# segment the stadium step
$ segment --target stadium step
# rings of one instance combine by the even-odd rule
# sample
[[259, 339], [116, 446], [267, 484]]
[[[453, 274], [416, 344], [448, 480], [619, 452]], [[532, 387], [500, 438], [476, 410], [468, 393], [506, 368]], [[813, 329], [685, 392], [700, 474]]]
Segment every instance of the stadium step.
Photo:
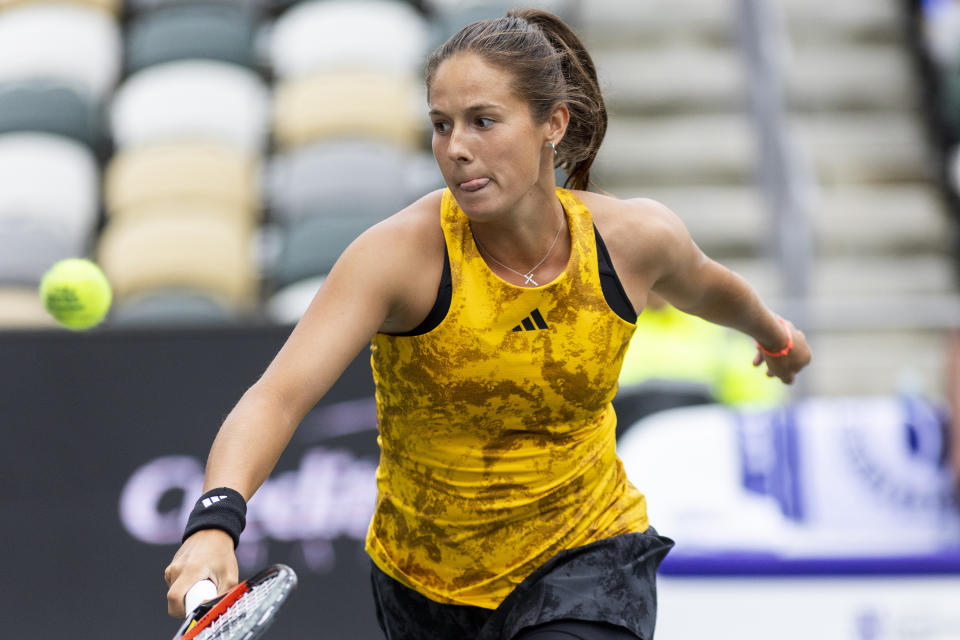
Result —
[[624, 117], [611, 120], [606, 139], [596, 162], [598, 176], [609, 184], [628, 183], [646, 186], [669, 184], [688, 184], [702, 182], [710, 184], [746, 184], [752, 181], [756, 162], [756, 140], [746, 113], [705, 113], [651, 118], [639, 117]]
[[[808, 221], [814, 250], [808, 275], [810, 336], [818, 355], [805, 378], [805, 392], [830, 395], [894, 393], [909, 382], [934, 397], [941, 395], [945, 360], [942, 329], [960, 307], [953, 244], [956, 231], [935, 186], [936, 169], [919, 111], [916, 81], [906, 49], [898, 2], [870, 0], [777, 0], [772, 7], [784, 19], [781, 57], [789, 130], [814, 182]], [[737, 0], [593, 0], [581, 4], [582, 29], [597, 63], [612, 115], [608, 136], [594, 168], [597, 185], [620, 197], [653, 197], [676, 211], [705, 252], [744, 276], [773, 305], [782, 304], [783, 286], [770, 239], [771, 216], [758, 184], [759, 135], [751, 120], [745, 90], [746, 72], [737, 40]]]
[[736, 24], [733, 9], [735, 5], [734, 0], [646, 0], [642, 3], [635, 0], [589, 0], [581, 3], [579, 22], [589, 50], [593, 51], [608, 46], [621, 46], [626, 45], [635, 50], [661, 46], [667, 42], [675, 43], [679, 41], [714, 42], [731, 42], [735, 37]]
[[952, 225], [936, 192], [927, 185], [919, 183], [889, 185], [845, 185], [821, 190], [818, 206], [814, 207], [812, 221], [817, 248], [822, 255], [850, 255], [873, 254], [887, 256], [890, 261], [898, 261], [900, 256], [924, 252], [946, 258], [951, 249]]
[[686, 111], [743, 111], [745, 104], [745, 92], [742, 62], [737, 51], [729, 47], [711, 47], [695, 43], [676, 43], [660, 47], [635, 50], [630, 48], [602, 48], [593, 56], [612, 118], [633, 115], [653, 115]]
[[809, 153], [819, 181], [824, 186], [853, 183], [917, 182], [929, 185], [933, 177], [933, 156], [926, 143], [923, 127], [917, 115], [911, 111], [889, 112], [866, 111], [853, 113], [845, 112], [833, 112], [826, 114], [796, 114], [791, 117], [791, 128], [801, 148]]
[[790, 108], [799, 112], [822, 111], [874, 110], [883, 111], [914, 109], [917, 104], [917, 82], [911, 64], [900, 47], [884, 43], [876, 44], [867, 43], [856, 46], [847, 44], [794, 46], [786, 57], [784, 65], [786, 91]]
[[902, 38], [904, 31], [901, 25], [901, 3], [894, 0], [844, 0], [840, 2], [833, 0], [778, 0], [775, 4], [781, 11], [786, 23], [786, 30], [794, 41], [804, 40], [811, 41], [856, 43], [897, 42]]

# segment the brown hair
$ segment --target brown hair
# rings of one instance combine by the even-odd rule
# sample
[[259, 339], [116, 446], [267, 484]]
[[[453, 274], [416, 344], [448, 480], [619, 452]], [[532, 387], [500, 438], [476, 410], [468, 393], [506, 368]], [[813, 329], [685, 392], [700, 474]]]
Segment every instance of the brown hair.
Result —
[[490, 63], [510, 71], [513, 75], [515, 92], [527, 101], [535, 122], [545, 122], [557, 103], [564, 103], [570, 112], [570, 120], [565, 136], [556, 148], [558, 156], [554, 164], [568, 173], [564, 187], [585, 190], [590, 184], [590, 170], [605, 134], [607, 126], [607, 112], [599, 86], [595, 65], [578, 37], [569, 26], [553, 14], [538, 9], [513, 9], [503, 18], [480, 21], [467, 25], [431, 54], [427, 63], [426, 80], [428, 93], [436, 71], [442, 62], [457, 53], [468, 52], [478, 54]]

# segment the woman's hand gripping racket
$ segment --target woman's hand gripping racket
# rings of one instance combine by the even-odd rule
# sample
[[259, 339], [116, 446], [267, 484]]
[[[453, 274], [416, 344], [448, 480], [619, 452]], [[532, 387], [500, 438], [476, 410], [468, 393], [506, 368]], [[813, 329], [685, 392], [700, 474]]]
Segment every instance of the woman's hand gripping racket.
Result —
[[222, 596], [216, 598], [217, 588], [210, 580], [203, 580], [192, 587], [185, 596], [187, 618], [172, 640], [253, 640], [260, 637], [273, 621], [274, 617], [297, 583], [297, 578], [293, 570], [284, 565], [278, 564], [266, 569], [239, 584]]

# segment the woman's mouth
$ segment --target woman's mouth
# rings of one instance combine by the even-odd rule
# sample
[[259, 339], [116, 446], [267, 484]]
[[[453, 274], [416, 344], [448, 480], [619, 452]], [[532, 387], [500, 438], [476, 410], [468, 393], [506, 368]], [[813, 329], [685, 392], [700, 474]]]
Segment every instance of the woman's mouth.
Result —
[[483, 188], [490, 182], [490, 178], [474, 178], [458, 184], [461, 190], [467, 192], [476, 192]]

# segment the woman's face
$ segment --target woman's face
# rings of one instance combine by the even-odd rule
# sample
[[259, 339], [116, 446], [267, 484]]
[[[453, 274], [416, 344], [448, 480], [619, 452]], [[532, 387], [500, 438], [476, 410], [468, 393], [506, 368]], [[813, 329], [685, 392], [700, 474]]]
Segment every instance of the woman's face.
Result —
[[[430, 115], [433, 125], [433, 152], [446, 183], [464, 212], [476, 220], [488, 219], [509, 210], [535, 187], [544, 174], [552, 176], [552, 152], [545, 146], [550, 134], [550, 124], [535, 124], [526, 101], [512, 90], [512, 73], [488, 63], [475, 53], [460, 53], [444, 61], [436, 70], [430, 88]], [[543, 172], [543, 156], [549, 152], [549, 167]]]

